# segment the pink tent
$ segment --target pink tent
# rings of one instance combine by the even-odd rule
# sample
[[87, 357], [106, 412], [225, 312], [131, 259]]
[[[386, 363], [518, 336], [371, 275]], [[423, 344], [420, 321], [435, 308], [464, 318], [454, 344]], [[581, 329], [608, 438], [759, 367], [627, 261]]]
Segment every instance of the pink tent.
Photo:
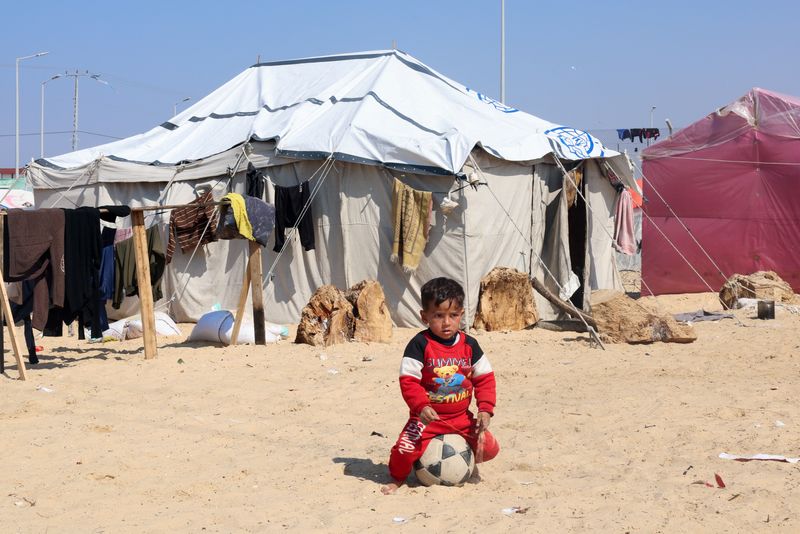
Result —
[[800, 292], [800, 99], [754, 88], [744, 96], [643, 151], [645, 212], [653, 222], [644, 217], [642, 235], [642, 294], [659, 294], [719, 290], [727, 277], [735, 273], [746, 274], [760, 270], [774, 270], [796, 290]]

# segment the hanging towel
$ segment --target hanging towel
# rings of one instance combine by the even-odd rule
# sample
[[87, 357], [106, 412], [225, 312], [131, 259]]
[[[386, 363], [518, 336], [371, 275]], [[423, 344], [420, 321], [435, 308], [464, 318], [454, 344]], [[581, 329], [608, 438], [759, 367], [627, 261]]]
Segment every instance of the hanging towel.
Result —
[[395, 179], [393, 195], [393, 212], [394, 234], [392, 249], [391, 261], [399, 263], [405, 272], [411, 272], [415, 271], [421, 260], [427, 243], [430, 217], [432, 206], [432, 196], [431, 192], [416, 190]]
[[253, 229], [249, 219], [244, 198], [242, 195], [235, 193], [227, 193], [222, 199], [223, 201], [227, 200], [230, 204], [230, 209], [232, 210], [238, 231], [242, 236], [254, 242]]
[[[297, 228], [304, 251], [309, 251], [315, 249], [315, 240], [311, 206], [309, 205], [310, 199], [310, 182], [306, 182], [298, 186], [288, 187], [274, 186], [275, 192], [275, 244], [273, 250], [280, 253], [285, 241], [285, 229], [293, 227]], [[307, 204], [308, 208], [302, 219], [298, 220], [300, 214]]]
[[628, 255], [636, 255], [637, 248], [634, 230], [632, 197], [628, 189], [623, 189], [618, 197], [616, 209], [615, 234], [614, 248], [621, 253]]

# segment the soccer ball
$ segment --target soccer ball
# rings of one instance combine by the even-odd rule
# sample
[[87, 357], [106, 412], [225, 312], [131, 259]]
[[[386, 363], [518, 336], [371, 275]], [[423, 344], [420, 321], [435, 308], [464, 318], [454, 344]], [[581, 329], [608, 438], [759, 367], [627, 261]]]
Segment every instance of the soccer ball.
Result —
[[436, 436], [430, 440], [426, 449], [420, 459], [415, 462], [416, 476], [422, 485], [429, 486], [437, 484], [447, 486], [461, 486], [469, 479], [473, 472], [475, 464], [473, 452], [463, 437], [457, 434], [445, 434]]

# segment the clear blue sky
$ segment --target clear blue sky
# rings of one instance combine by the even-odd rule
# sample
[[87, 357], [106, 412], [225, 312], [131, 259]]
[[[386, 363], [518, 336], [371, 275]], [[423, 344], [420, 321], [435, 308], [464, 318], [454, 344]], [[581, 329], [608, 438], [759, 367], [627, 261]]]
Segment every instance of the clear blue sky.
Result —
[[[0, 167], [14, 166], [14, 58], [46, 50], [50, 55], [21, 63], [21, 134], [21, 157], [23, 163], [39, 155], [40, 83], [54, 74], [76, 69], [97, 73], [113, 85], [113, 89], [84, 78], [80, 82], [80, 130], [124, 138], [147, 130], [171, 117], [173, 104], [185, 97], [200, 98], [255, 62], [258, 55], [265, 61], [337, 53], [391, 48], [392, 43], [446, 75], [488, 95], [499, 96], [499, 0], [311, 1], [182, 1], [101, 2], [37, 0], [11, 3], [5, 8], [0, 44]], [[570, 2], [506, 0], [507, 103], [545, 119], [595, 131], [648, 125], [651, 105], [657, 107], [654, 115], [657, 127], [668, 117], [677, 126], [687, 125], [756, 86], [800, 96], [799, 42], [800, 1], [603, 1], [574, 0]], [[46, 132], [72, 130], [72, 79], [57, 79], [46, 85]], [[45, 155], [55, 155], [70, 151], [70, 134], [47, 134]], [[106, 143], [110, 138], [81, 133], [80, 148]]]

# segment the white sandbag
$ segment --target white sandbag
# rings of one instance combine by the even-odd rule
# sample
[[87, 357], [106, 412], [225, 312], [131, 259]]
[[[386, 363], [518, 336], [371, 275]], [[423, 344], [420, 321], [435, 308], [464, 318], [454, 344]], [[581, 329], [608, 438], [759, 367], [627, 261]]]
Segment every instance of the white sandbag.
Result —
[[121, 341], [126, 339], [127, 324], [128, 320], [122, 319], [109, 324], [109, 328], [103, 332], [103, 338], [112, 338]]
[[[164, 312], [158, 312], [154, 313], [156, 334], [162, 336], [174, 336], [181, 335], [181, 331], [169, 315]], [[128, 322], [127, 339], [131, 339], [138, 338], [143, 336], [143, 329], [141, 319], [135, 319]]]
[[[226, 310], [210, 311], [202, 316], [190, 334], [188, 341], [209, 341], [230, 344], [235, 320], [233, 313]], [[266, 322], [265, 338], [268, 343], [274, 343], [289, 336], [289, 332], [287, 327]], [[237, 344], [255, 344], [254, 326], [252, 322], [243, 321], [240, 327]]]
[[229, 311], [223, 310], [209, 312], [205, 314], [200, 318], [190, 334], [188, 341], [209, 341], [223, 343], [229, 343], [230, 337], [229, 333], [227, 342], [223, 341], [223, 332], [231, 332], [234, 321], [234, 315]]
[[282, 338], [285, 339], [289, 337], [289, 331], [288, 327], [267, 322], [265, 323], [266, 331]]
[[[255, 336], [253, 323], [245, 322], [243, 321], [241, 325], [237, 341], [237, 345], [250, 344], [255, 344]], [[265, 339], [267, 343], [275, 343], [283, 339], [281, 335], [276, 334], [267, 329], [265, 332]], [[222, 337], [223, 343], [230, 344], [233, 330], [233, 323], [230, 328], [222, 333]]]

